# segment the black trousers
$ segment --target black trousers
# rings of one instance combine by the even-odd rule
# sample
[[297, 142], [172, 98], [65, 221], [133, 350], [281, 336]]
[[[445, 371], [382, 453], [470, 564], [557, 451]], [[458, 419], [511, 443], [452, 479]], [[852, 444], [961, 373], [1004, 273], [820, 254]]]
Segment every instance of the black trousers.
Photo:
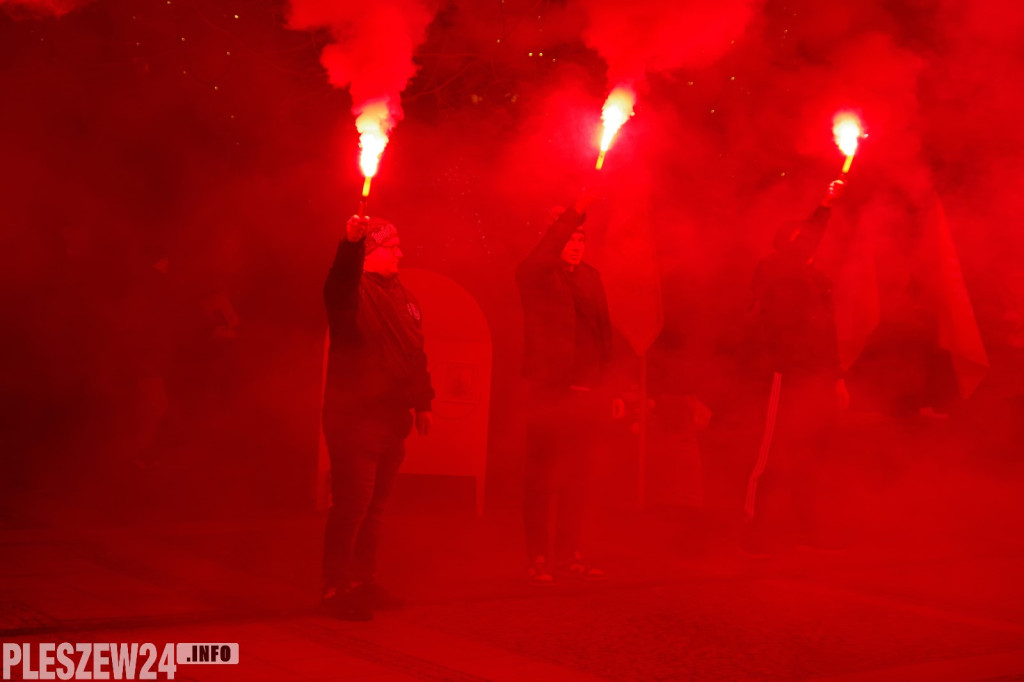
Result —
[[397, 410], [381, 414], [362, 415], [358, 418], [351, 414], [339, 415], [324, 414], [324, 433], [331, 464], [331, 486], [332, 500], [325, 531], [323, 562], [323, 578], [326, 586], [342, 588], [354, 582], [365, 582], [373, 579], [376, 568], [376, 556], [381, 534], [384, 509], [404, 456], [404, 440], [411, 430], [412, 417], [410, 412]]
[[525, 474], [524, 517], [527, 551], [531, 561], [539, 556], [553, 557], [556, 562], [569, 561], [580, 548], [589, 478], [594, 449], [610, 413], [610, 402], [605, 406], [602, 392], [531, 387], [528, 411]]

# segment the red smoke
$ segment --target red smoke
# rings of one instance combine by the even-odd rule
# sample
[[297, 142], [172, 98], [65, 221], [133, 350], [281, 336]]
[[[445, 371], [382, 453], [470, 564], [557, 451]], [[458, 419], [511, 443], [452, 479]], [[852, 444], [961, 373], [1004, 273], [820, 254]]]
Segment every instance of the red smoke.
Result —
[[55, 16], [60, 17], [81, 6], [87, 4], [92, 0], [0, 0], [0, 6], [7, 10], [10, 14], [16, 17], [26, 16], [33, 17]]
[[724, 0], [712, 3], [695, 0], [662, 0], [655, 2], [622, 2], [618, 0], [578, 0], [589, 18], [583, 35], [584, 41], [604, 58], [609, 68], [608, 78], [611, 83], [640, 82], [646, 73], [708, 65], [725, 53], [733, 42], [741, 36], [760, 4], [760, 0]]
[[[623, 273], [611, 259], [624, 252], [636, 263], [651, 259], [631, 238], [645, 223], [665, 287], [665, 322], [705, 382], [700, 398], [722, 416], [744, 391], [732, 378], [746, 371], [742, 321], [755, 260], [769, 251], [776, 224], [808, 214], [843, 162], [830, 133], [835, 112], [857, 110], [867, 130], [818, 260], [836, 281], [836, 298], [852, 328], [870, 329], [878, 317], [899, 322], [920, 272], [928, 272], [926, 208], [937, 190], [949, 215], [949, 232], [993, 368], [973, 399], [977, 402], [997, 379], [1017, 392], [1020, 383], [1001, 361], [1024, 346], [1018, 190], [1024, 180], [1024, 103], [1014, 80], [1022, 65], [1023, 8], [1007, 1], [921, 0], [824, 3], [814, 0], [613, 3], [608, 0], [560, 2], [455, 0], [427, 31], [434, 6], [423, 0], [290, 2], [290, 27], [317, 31], [311, 36], [281, 31], [275, 3], [245, 3], [266, 10], [231, 18], [231, 2], [176, 2], [133, 20], [128, 2], [105, 2], [31, 27], [0, 20], [0, 47], [9, 105], [0, 109], [0, 145], [7, 153], [8, 238], [0, 277], [22, 315], [8, 315], [29, 361], [17, 378], [38, 404], [93, 405], [107, 366], [118, 365], [116, 325], [102, 324], [109, 306], [97, 289], [119, 291], [111, 261], [148, 271], [167, 243], [196, 261], [228, 229], [241, 235], [245, 264], [231, 282], [249, 298], [238, 303], [245, 323], [288, 332], [304, 323], [318, 349], [323, 321], [315, 293], [337, 238], [331, 131], [349, 103], [325, 84], [310, 43], [320, 44], [331, 83], [350, 89], [354, 106], [385, 96], [396, 114], [402, 92], [407, 115], [375, 197], [402, 230], [412, 263], [457, 276], [482, 303], [495, 330], [496, 395], [512, 396], [521, 326], [511, 269], [541, 235], [547, 207], [569, 201], [591, 167], [602, 99], [621, 77], [650, 77], [639, 114], [622, 129], [603, 173], [607, 185], [590, 212], [588, 257], [607, 275], [608, 291], [636, 289], [635, 271]], [[309, 416], [279, 395], [316, 395], [317, 370], [309, 388], [260, 397], [269, 414], [289, 409], [299, 442], [310, 433]], [[497, 469], [507, 470], [518, 428], [518, 415], [494, 409]], [[79, 2], [0, 0], [0, 12], [24, 17], [60, 15]], [[251, 355], [253, 376], [294, 376], [295, 352]], [[861, 349], [864, 334], [845, 333], [848, 365]], [[308, 239], [294, 239], [294, 224], [309, 224]], [[429, 49], [415, 48], [426, 33]]]
[[402, 119], [400, 94], [418, 69], [413, 59], [414, 51], [424, 40], [427, 27], [437, 10], [429, 0], [367, 0], [363, 2], [339, 2], [332, 0], [290, 0], [288, 15], [288, 27], [297, 30], [328, 29], [333, 41], [322, 50], [321, 61], [333, 86], [340, 88], [348, 87], [353, 103], [353, 112], [358, 116], [367, 102], [387, 100], [393, 121]]

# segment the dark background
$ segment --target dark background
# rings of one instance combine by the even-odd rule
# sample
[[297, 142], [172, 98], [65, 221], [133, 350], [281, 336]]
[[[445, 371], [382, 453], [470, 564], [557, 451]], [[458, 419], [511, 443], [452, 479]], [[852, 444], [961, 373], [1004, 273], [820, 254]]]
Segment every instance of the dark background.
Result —
[[[345, 217], [355, 211], [361, 182], [348, 93], [330, 86], [318, 59], [328, 34], [288, 30], [283, 2], [233, 0], [97, 0], [54, 15], [37, 4], [0, 3], [0, 264], [3, 365], [0, 369], [0, 500], [13, 523], [29, 523], [70, 507], [112, 518], [151, 514], [207, 516], [308, 508], [316, 454], [323, 316], [319, 290]], [[1023, 283], [1019, 210], [1023, 132], [1020, 96], [1022, 10], [1014, 3], [925, 0], [820, 3], [813, 0], [752, 2], [737, 38], [718, 55], [650, 69], [633, 118], [609, 154], [601, 197], [592, 209], [589, 259], [603, 266], [609, 213], [632, 205], [648, 216], [657, 275], [663, 287], [665, 326], [650, 355], [653, 394], [664, 403], [694, 393], [716, 413], [704, 447], [712, 472], [741, 472], [752, 456], [763, 398], [745, 320], [750, 278], [780, 222], [808, 214], [842, 163], [831, 137], [831, 117], [839, 108], [857, 108], [868, 127], [835, 228], [841, 235], [868, 229], [877, 249], [883, 324], [899, 320], [920, 229], [919, 215], [932, 189], [942, 196], [993, 369], [969, 403], [951, 400], [955, 440], [967, 454], [958, 466], [1006, 477], [1020, 456]], [[406, 119], [395, 128], [371, 196], [371, 209], [400, 226], [407, 265], [438, 270], [475, 295], [490, 322], [495, 343], [488, 483], [493, 505], [514, 505], [520, 465], [519, 362], [521, 319], [512, 270], [538, 237], [550, 206], [571, 201], [593, 162], [599, 110], [610, 83], [578, 2], [443, 2], [415, 58], [419, 71], [402, 96]], [[854, 409], [902, 418], [920, 406], [890, 395], [894, 377], [884, 364], [855, 373]], [[619, 338], [625, 389], [638, 379], [635, 351]], [[669, 5], [652, 1], [649, 16], [652, 27]], [[152, 387], [162, 379], [167, 412], [157, 421], [161, 392]]]

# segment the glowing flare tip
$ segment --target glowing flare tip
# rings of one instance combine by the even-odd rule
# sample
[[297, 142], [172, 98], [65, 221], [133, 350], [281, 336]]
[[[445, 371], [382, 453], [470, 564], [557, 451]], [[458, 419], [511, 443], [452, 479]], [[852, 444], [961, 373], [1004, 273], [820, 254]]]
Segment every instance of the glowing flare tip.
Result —
[[836, 144], [846, 157], [842, 172], [847, 173], [852, 163], [853, 157], [857, 150], [859, 138], [863, 135], [860, 122], [855, 115], [848, 113], [841, 113], [834, 118], [833, 132]]
[[[365, 106], [356, 119], [356, 126], [360, 136], [360, 165], [363, 175], [368, 179], [376, 174], [381, 156], [388, 142], [388, 134], [393, 124], [387, 104], [382, 102], [376, 102]], [[368, 187], [364, 187], [364, 191], [368, 191]]]
[[600, 169], [603, 164], [605, 154], [610, 147], [614, 137], [623, 124], [634, 114], [633, 109], [636, 98], [634, 91], [630, 88], [625, 86], [618, 86], [610, 93], [602, 109], [603, 130], [600, 145], [600, 154], [595, 168]]

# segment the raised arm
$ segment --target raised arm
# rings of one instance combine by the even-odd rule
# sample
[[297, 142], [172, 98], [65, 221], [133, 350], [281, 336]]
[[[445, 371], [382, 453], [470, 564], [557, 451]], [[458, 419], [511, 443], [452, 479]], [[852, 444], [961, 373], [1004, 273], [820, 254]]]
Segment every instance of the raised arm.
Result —
[[812, 212], [806, 220], [803, 228], [810, 243], [815, 248], [821, 242], [831, 215], [831, 209], [833, 202], [844, 192], [845, 184], [844, 180], [835, 180], [830, 184], [826, 193], [821, 202]]
[[324, 299], [328, 308], [354, 306], [356, 293], [362, 272], [365, 253], [364, 243], [367, 226], [367, 219], [352, 215], [347, 222], [344, 238], [339, 242], [335, 257], [324, 285]]
[[575, 206], [565, 210], [548, 229], [536, 246], [520, 264], [517, 273], [523, 275], [541, 268], [546, 268], [558, 263], [563, 249], [575, 230], [584, 222], [584, 215], [578, 212]]

